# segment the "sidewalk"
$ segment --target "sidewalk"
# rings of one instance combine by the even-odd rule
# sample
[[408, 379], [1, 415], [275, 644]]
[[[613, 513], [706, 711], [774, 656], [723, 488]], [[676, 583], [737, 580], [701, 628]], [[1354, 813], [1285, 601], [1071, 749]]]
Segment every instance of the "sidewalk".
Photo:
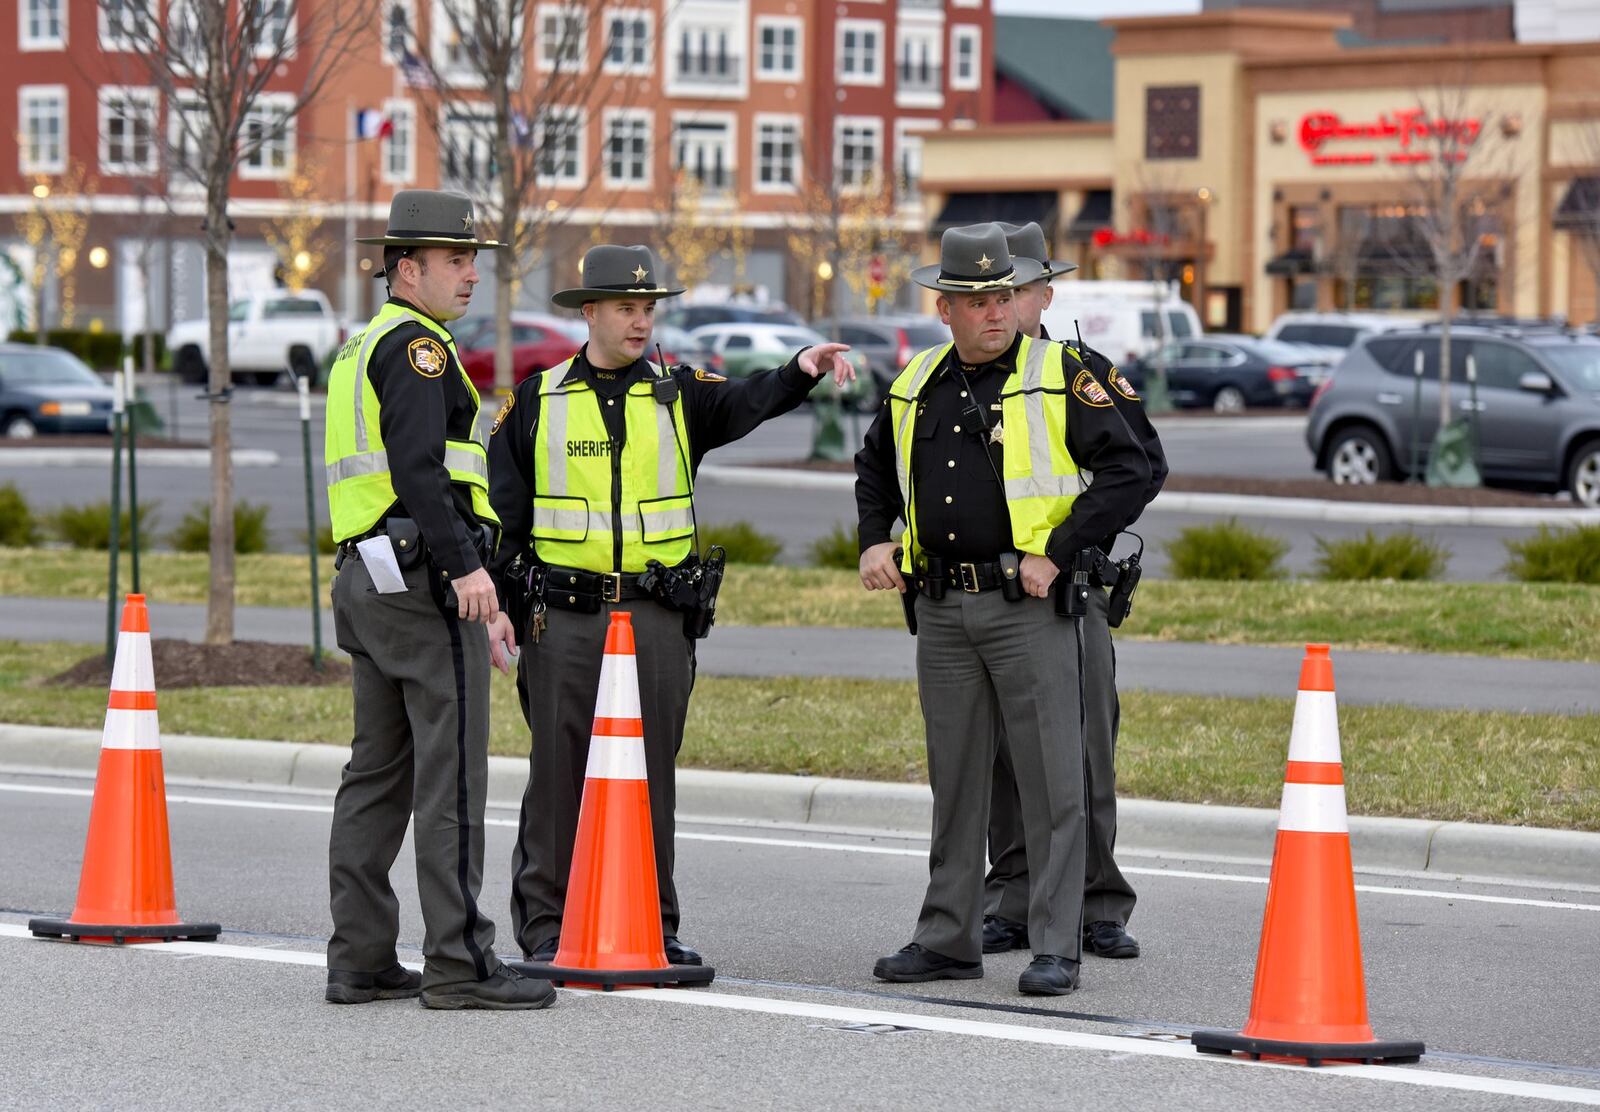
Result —
[[[1402, 704], [1427, 708], [1582, 714], [1600, 713], [1600, 671], [1594, 664], [1432, 654], [1344, 651], [1333, 646], [1342, 704]], [[697, 646], [698, 674], [717, 676], [793, 676], [907, 680], [915, 678], [915, 640], [899, 630], [719, 626]], [[1169, 693], [1249, 697], [1294, 695], [1304, 648], [1147, 641], [1119, 637], [1116, 643], [1120, 687]], [[59, 640], [102, 643], [105, 635], [106, 605], [95, 601], [0, 597], [0, 638], [30, 641]], [[308, 609], [241, 607], [236, 610], [237, 639], [310, 645], [310, 615]], [[203, 605], [151, 603], [152, 630], [157, 636], [200, 641], [205, 630]], [[322, 610], [323, 644], [334, 647], [332, 612]]]
[[[1600, 889], [1600, 834], [1455, 822], [1352, 816], [1349, 821], [1355, 865], [1366, 870], [1401, 870], [1438, 876], [1503, 878]], [[925, 839], [931, 826], [931, 795], [926, 785], [680, 769], [676, 774], [678, 821], [743, 822]], [[1236, 859], [1265, 865], [1271, 858], [1278, 818], [1275, 810], [1126, 799], [1119, 801], [1118, 848], [1128, 854]], [[348, 747], [168, 735], [162, 738], [163, 762], [169, 783], [197, 782], [331, 794], [349, 757]], [[101, 742], [100, 731], [0, 725], [0, 771], [88, 776], [96, 770]], [[526, 760], [491, 756], [488, 785], [490, 806], [517, 808], [526, 783]]]

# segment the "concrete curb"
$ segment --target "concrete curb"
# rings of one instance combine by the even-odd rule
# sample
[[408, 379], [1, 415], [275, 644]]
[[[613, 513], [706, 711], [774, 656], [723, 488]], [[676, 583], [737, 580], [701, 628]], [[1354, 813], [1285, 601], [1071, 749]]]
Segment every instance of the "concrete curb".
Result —
[[[1470, 525], [1508, 528], [1531, 528], [1541, 525], [1569, 525], [1600, 524], [1600, 510], [1555, 509], [1502, 507], [1463, 507], [1309, 499], [1196, 492], [1162, 492], [1149, 506], [1148, 511], [1241, 516], [1333, 522], [1427, 526]], [[855, 477], [852, 473], [811, 471], [791, 468], [705, 465], [697, 473], [702, 480], [750, 487], [845, 491], [854, 489]]]
[[[15, 467], [38, 466], [110, 466], [112, 450], [97, 448], [36, 448], [32, 449], [0, 448], [0, 465]], [[145, 449], [138, 452], [138, 460], [141, 467], [171, 467], [210, 468], [211, 454], [208, 449]], [[234, 467], [252, 468], [277, 466], [280, 462], [279, 453], [270, 450], [242, 449], [231, 452]]]
[[[1592, 886], [1600, 882], [1600, 833], [1382, 817], [1351, 817], [1352, 852], [1358, 867]], [[685, 769], [677, 773], [678, 814], [685, 822], [703, 818], [926, 838], [931, 822], [931, 795], [926, 785]], [[164, 770], [173, 779], [332, 793], [350, 752], [343, 746], [168, 735], [162, 739]], [[1119, 843], [1128, 850], [1175, 855], [1196, 853], [1264, 862], [1271, 858], [1278, 818], [1276, 810], [1124, 799], [1119, 802]], [[101, 738], [99, 731], [0, 724], [0, 768], [6, 771], [89, 774], [97, 768]], [[489, 801], [497, 806], [519, 806], [528, 776], [524, 759], [491, 756], [489, 763]]]

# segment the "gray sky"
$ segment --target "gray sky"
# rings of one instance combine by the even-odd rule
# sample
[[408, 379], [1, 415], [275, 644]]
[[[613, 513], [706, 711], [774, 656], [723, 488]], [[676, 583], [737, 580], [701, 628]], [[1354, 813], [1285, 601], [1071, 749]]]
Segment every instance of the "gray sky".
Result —
[[1103, 18], [1115, 15], [1149, 15], [1196, 12], [1200, 10], [1200, 0], [992, 0], [993, 9], [997, 14], [1012, 15], [1057, 15], [1076, 18]]

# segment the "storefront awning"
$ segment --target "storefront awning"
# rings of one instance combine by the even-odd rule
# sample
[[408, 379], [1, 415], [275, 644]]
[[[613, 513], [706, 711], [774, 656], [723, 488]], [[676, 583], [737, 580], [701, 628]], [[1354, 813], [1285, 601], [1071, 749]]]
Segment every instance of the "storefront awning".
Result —
[[1265, 270], [1268, 275], [1287, 277], [1313, 273], [1315, 269], [1315, 263], [1311, 252], [1302, 250], [1293, 250], [1277, 255], [1266, 263]]
[[1600, 228], [1600, 177], [1579, 177], [1570, 183], [1554, 215], [1553, 226], [1560, 230], [1593, 232]]
[[1048, 240], [1053, 238], [1058, 215], [1057, 194], [1052, 191], [1020, 191], [1013, 192], [950, 193], [931, 228], [940, 233], [949, 228], [979, 223], [1000, 222], [1019, 224], [1037, 220]]
[[1067, 229], [1066, 238], [1068, 242], [1090, 242], [1097, 230], [1113, 225], [1112, 194], [1111, 190], [1091, 190], [1086, 193], [1083, 204]]

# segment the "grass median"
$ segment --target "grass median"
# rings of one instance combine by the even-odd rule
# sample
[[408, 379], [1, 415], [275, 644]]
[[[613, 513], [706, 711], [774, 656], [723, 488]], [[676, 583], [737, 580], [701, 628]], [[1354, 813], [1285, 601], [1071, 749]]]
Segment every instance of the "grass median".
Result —
[[[1144, 639], [1278, 645], [1328, 640], [1340, 648], [1438, 652], [1556, 660], [1600, 660], [1600, 586], [1502, 583], [1326, 583], [1314, 581], [1214, 582], [1147, 580], [1140, 590], [1133, 615], [1117, 636]], [[728, 573], [719, 607], [719, 622], [729, 625], [899, 628], [903, 622], [897, 597], [863, 591], [855, 572], [837, 569], [735, 566]], [[105, 599], [105, 554], [55, 549], [0, 549], [0, 595]], [[309, 601], [306, 557], [270, 554], [238, 557], [236, 601], [242, 606], [306, 606]], [[205, 603], [208, 564], [205, 554], [149, 553], [142, 557], [143, 588], [155, 602]], [[332, 558], [323, 558], [323, 590], [332, 578]]]
[[[1600, 716], [1531, 715], [1346, 706], [1340, 712], [1350, 809], [1354, 813], [1600, 830]], [[925, 780], [922, 724], [911, 682], [832, 679], [702, 677], [696, 685], [681, 764], [694, 767], [900, 781]], [[1132, 692], [1124, 697], [1118, 764], [1121, 794], [1132, 797], [1270, 807], [1277, 806], [1292, 715], [1293, 699], [1234, 699]], [[350, 692], [338, 686], [314, 689], [277, 687], [173, 689], [159, 692], [162, 729], [168, 733], [348, 744], [352, 718]], [[91, 728], [102, 724], [106, 695], [100, 688], [41, 687], [38, 681], [62, 671], [94, 650], [86, 644], [0, 642], [0, 721]], [[529, 745], [510, 679], [494, 676], [491, 751], [508, 756], [525, 756]]]

